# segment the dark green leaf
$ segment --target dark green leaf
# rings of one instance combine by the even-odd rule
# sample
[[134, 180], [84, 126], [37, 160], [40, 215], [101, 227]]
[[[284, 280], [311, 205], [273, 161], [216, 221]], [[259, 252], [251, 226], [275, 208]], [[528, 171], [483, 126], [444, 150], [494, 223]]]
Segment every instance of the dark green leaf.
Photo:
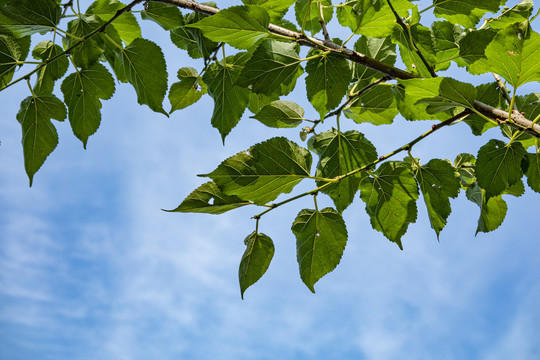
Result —
[[459, 42], [459, 56], [466, 62], [467, 69], [471, 74], [476, 75], [490, 71], [484, 60], [486, 59], [485, 52], [487, 47], [497, 33], [495, 30], [487, 28], [487, 29], [474, 30], [466, 34]]
[[268, 26], [270, 19], [268, 14], [264, 8], [259, 6], [234, 6], [223, 10], [212, 16], [204, 18], [198, 22], [186, 26], [190, 27], [200, 29], [207, 38], [216, 42], [225, 42], [239, 49], [249, 49], [262, 39], [273, 36], [268, 30]]
[[86, 147], [88, 137], [95, 133], [100, 126], [101, 118], [101, 103], [100, 99], [106, 100], [111, 98], [115, 90], [115, 85], [112, 76], [109, 72], [103, 65], [97, 63], [89, 68], [78, 71], [68, 76], [63, 82], [61, 87], [68, 110], [68, 116], [74, 135], [83, 142], [84, 147]]
[[[476, 87], [477, 96], [477, 100], [486, 104], [492, 106], [496, 108], [503, 106], [504, 100], [501, 95], [501, 91], [495, 82], [491, 83], [483, 84]], [[483, 117], [474, 113], [472, 113], [466, 117], [465, 121], [471, 128], [473, 135], [480, 135], [489, 129], [495, 127], [496, 125], [488, 121]]]
[[321, 116], [322, 119], [326, 113], [339, 105], [341, 100], [347, 92], [348, 85], [352, 76], [352, 72], [348, 62], [344, 57], [332, 53], [328, 53], [308, 61], [305, 69], [308, 75], [306, 78], [306, 89], [308, 99]]
[[286, 14], [289, 9], [295, 2], [294, 0], [241, 0], [246, 5], [258, 5], [264, 8], [268, 13], [272, 22], [275, 23], [279, 20]]
[[[73, 49], [71, 53], [75, 65], [82, 68], [87, 68], [97, 62], [99, 58], [104, 52], [104, 46], [97, 36], [93, 36], [85, 41], [80, 45]], [[102, 25], [102, 21], [95, 15], [90, 16], [83, 16], [69, 22], [68, 25], [68, 32], [77, 38], [67, 36], [66, 42], [68, 48], [81, 41], [77, 39], [83, 38]]]
[[324, 20], [327, 24], [332, 19], [333, 11], [331, 0], [321, 0], [317, 1], [307, 0], [300, 0], [295, 2], [295, 13], [297, 22], [301, 28], [312, 33], [313, 35], [321, 31], [321, 25], [319, 21], [319, 4], [327, 7], [323, 7], [323, 14]]
[[304, 110], [296, 103], [289, 101], [285, 101], [277, 100], [279, 101], [274, 101], [268, 105], [264, 106], [257, 114], [251, 117], [258, 120], [267, 126], [279, 128], [290, 127], [297, 127], [303, 120]]
[[221, 214], [251, 203], [243, 201], [237, 197], [224, 194], [212, 180], [203, 184], [195, 190], [187, 197], [182, 202], [175, 210], [165, 210], [171, 212], [196, 213]]
[[274, 101], [279, 100], [279, 96], [277, 95], [268, 96], [260, 93], [249, 92], [249, 99], [248, 108], [253, 114], [257, 114], [262, 108]]
[[206, 86], [199, 77], [196, 69], [189, 67], [184, 67], [179, 70], [178, 73], [179, 82], [172, 84], [169, 93], [169, 99], [172, 107], [170, 113], [176, 110], [186, 108], [199, 100], [203, 94], [207, 92]]
[[344, 115], [358, 123], [368, 122], [375, 125], [390, 124], [399, 112], [397, 108], [397, 102], [393, 94], [392, 88], [390, 86], [380, 85], [372, 88], [359, 96], [348, 106], [344, 112]]
[[226, 195], [235, 195], [244, 200], [253, 202], [259, 205], [265, 204], [275, 199], [282, 193], [289, 193], [297, 183], [309, 176], [312, 159], [309, 151], [282, 137], [276, 137], [255, 145], [248, 150], [237, 154], [223, 161], [216, 170], [206, 175], [212, 179]]
[[30, 187], [32, 184], [34, 175], [39, 169], [45, 161], [49, 154], [54, 150], [58, 143], [58, 134], [50, 119], [55, 119], [61, 121], [65, 119], [66, 115], [65, 105], [54, 95], [41, 95], [36, 97], [30, 96], [23, 100], [19, 111], [17, 115], [17, 119], [21, 125], [22, 129], [22, 140], [25, 168], [30, 180]]
[[5, 0], [0, 3], [0, 31], [8, 31], [18, 38], [40, 32], [48, 31], [54, 29], [60, 20], [62, 10], [58, 3], [54, 0]]
[[297, 78], [301, 75], [303, 70], [300, 65], [300, 59], [298, 54], [299, 48], [295, 43], [288, 43], [277, 41], [263, 41], [258, 47], [251, 58], [246, 64], [242, 72], [238, 81], [238, 85], [249, 88], [255, 92], [267, 95], [275, 94], [284, 95], [291, 91], [295, 84]]
[[530, 188], [536, 192], [540, 193], [540, 153], [530, 154], [530, 153], [526, 155], [528, 160], [529, 164], [526, 174], [527, 178], [527, 182]]
[[13, 75], [16, 68], [17, 64], [21, 57], [21, 50], [19, 45], [16, 39], [8, 35], [0, 34], [0, 88], [1, 88], [11, 81]]
[[163, 29], [168, 30], [172, 30], [184, 25], [183, 17], [179, 10], [177, 6], [173, 5], [160, 3], [151, 1], [147, 3], [146, 9], [141, 13], [141, 17], [146, 20], [151, 20], [155, 22], [160, 25]]
[[[342, 133], [332, 128], [332, 130], [324, 132], [310, 139], [310, 148], [318, 154], [320, 158], [317, 168], [316, 175], [318, 177], [331, 179], [343, 175], [360, 168], [376, 160], [378, 156], [375, 148], [371, 142], [360, 133], [356, 131], [349, 131]], [[338, 212], [343, 212], [353, 201], [359, 185], [362, 174], [358, 174], [344, 178], [337, 183], [324, 188], [322, 192], [328, 194], [333, 200]], [[323, 185], [326, 182], [318, 181], [317, 186]]]
[[507, 210], [507, 205], [500, 195], [488, 198], [484, 190], [482, 189], [475, 183], [466, 190], [466, 195], [469, 200], [477, 204], [480, 208], [480, 216], [478, 220], [478, 224], [476, 234], [479, 232], [483, 232], [487, 233], [496, 229], [501, 225], [505, 217]]
[[438, 238], [441, 231], [446, 226], [446, 221], [451, 212], [451, 208], [449, 198], [453, 198], [457, 197], [460, 189], [460, 179], [453, 166], [447, 161], [436, 159], [432, 159], [426, 164], [422, 166], [413, 163], [413, 170], [421, 191], [427, 208], [431, 226], [435, 231]]
[[[436, 60], [435, 69], [436, 71], [449, 69], [450, 61], [453, 60], [458, 62], [460, 61], [459, 54], [460, 49], [458, 44], [466, 33], [460, 26], [453, 24], [447, 21], [439, 21], [433, 23], [431, 27], [434, 44], [434, 48], [436, 56]], [[461, 61], [460, 65], [464, 65]]]
[[416, 199], [418, 199], [419, 195], [417, 184], [410, 169], [402, 164], [390, 162], [386, 162], [381, 165], [374, 177], [369, 176], [362, 179], [359, 187], [361, 191], [360, 197], [366, 204], [366, 210], [371, 219], [371, 224], [374, 229], [382, 232], [390, 241], [394, 242], [402, 249], [401, 237], [406, 233], [409, 224], [416, 221], [417, 213]]
[[252, 232], [244, 241], [246, 248], [241, 260], [239, 268], [239, 280], [242, 300], [246, 289], [258, 281], [264, 274], [267, 270], [274, 255], [274, 245], [270, 237], [264, 234]]
[[296, 237], [297, 241], [297, 258], [301, 278], [308, 288], [314, 293], [314, 285], [317, 281], [328, 273], [334, 270], [340, 261], [346, 245], [347, 239], [347, 232], [344, 220], [341, 215], [331, 208], [325, 208], [320, 211], [308, 209], [303, 209], [296, 218], [292, 226], [292, 230]]
[[214, 109], [211, 120], [212, 126], [218, 129], [223, 141], [228, 133], [236, 126], [247, 106], [249, 98], [249, 91], [239, 86], [235, 85], [240, 70], [232, 64], [226, 64], [216, 63], [205, 72], [203, 79], [208, 88], [208, 93], [214, 100]]
[[474, 28], [478, 21], [483, 17], [485, 13], [490, 12], [495, 13], [499, 11], [500, 0], [485, 0], [481, 1], [473, 0], [461, 0], [457, 1], [439, 0], [434, 0], [433, 4], [435, 7], [433, 12], [436, 17], [444, 18], [453, 23], [461, 25], [467, 28]]
[[128, 80], [133, 86], [137, 94], [139, 104], [146, 104], [154, 111], [167, 115], [162, 105], [167, 89], [167, 76], [166, 65], [163, 54], [160, 47], [147, 39], [137, 38], [125, 48], [120, 50], [117, 54], [117, 64]]
[[485, 145], [481, 147], [477, 155], [476, 170], [476, 174], [479, 186], [485, 190], [486, 196], [488, 198], [501, 194], [504, 190], [513, 185], [522, 177], [521, 162], [526, 153], [520, 142], [514, 142], [507, 144], [499, 140], [492, 139]]
[[[135, 39], [141, 37], [141, 30], [135, 16], [129, 12], [125, 12], [117, 18], [114, 21], [110, 26], [113, 26], [117, 31], [120, 37], [124, 43], [129, 44]], [[91, 4], [85, 13], [89, 15], [97, 15], [101, 20], [106, 21], [110, 20], [114, 16], [116, 15], [117, 11], [125, 7], [126, 5], [116, 0], [97, 0], [92, 4]]]
[[[40, 69], [38, 73], [36, 84], [34, 88], [34, 92], [40, 94], [52, 94], [54, 87], [54, 82], [62, 77], [66, 72], [69, 66], [69, 62], [66, 56], [61, 56]], [[64, 50], [59, 46], [49, 41], [43, 41], [36, 46], [32, 52], [33, 57], [37, 59], [46, 61], [63, 53]]]

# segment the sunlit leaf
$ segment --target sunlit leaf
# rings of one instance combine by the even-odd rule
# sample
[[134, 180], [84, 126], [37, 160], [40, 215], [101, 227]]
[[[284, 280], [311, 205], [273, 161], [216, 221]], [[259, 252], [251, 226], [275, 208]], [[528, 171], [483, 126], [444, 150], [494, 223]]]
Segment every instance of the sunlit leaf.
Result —
[[141, 13], [141, 17], [146, 20], [151, 20], [155, 22], [160, 25], [163, 29], [168, 30], [172, 30], [184, 25], [183, 17], [179, 10], [177, 6], [168, 4], [160, 3], [151, 1], [146, 4], [145, 10]]
[[333, 11], [331, 0], [321, 0], [317, 1], [307, 0], [299, 0], [295, 2], [295, 12], [297, 23], [303, 30], [311, 32], [313, 35], [321, 31], [321, 25], [319, 19], [320, 17], [319, 4], [325, 6], [323, 9], [323, 17], [325, 22], [328, 23], [332, 19]]
[[172, 84], [168, 96], [172, 107], [170, 113], [176, 110], [185, 108], [193, 104], [199, 100], [203, 94], [205, 94], [207, 90], [206, 86], [199, 77], [199, 75], [196, 69], [189, 67], [183, 67], [178, 72], [178, 77], [180, 81]]
[[344, 115], [358, 123], [362, 123], [367, 122], [375, 125], [390, 124], [398, 113], [397, 102], [393, 94], [392, 87], [382, 85], [373, 87], [356, 98], [344, 111]]
[[495, 13], [499, 11], [500, 0], [484, 0], [480, 1], [474, 0], [461, 0], [457, 1], [453, 0], [433, 0], [434, 9], [433, 12], [436, 17], [444, 18], [452, 22], [463, 26], [467, 28], [474, 28], [480, 19], [488, 12]]
[[[114, 21], [111, 25], [115, 28], [123, 42], [127, 44], [131, 43], [135, 39], [141, 37], [141, 30], [135, 16], [129, 12], [125, 12], [117, 18]], [[114, 16], [116, 15], [117, 11], [125, 7], [126, 5], [116, 0], [97, 0], [90, 5], [85, 14], [91, 15], [89, 14], [97, 15], [101, 20], [106, 21], [110, 20]]]

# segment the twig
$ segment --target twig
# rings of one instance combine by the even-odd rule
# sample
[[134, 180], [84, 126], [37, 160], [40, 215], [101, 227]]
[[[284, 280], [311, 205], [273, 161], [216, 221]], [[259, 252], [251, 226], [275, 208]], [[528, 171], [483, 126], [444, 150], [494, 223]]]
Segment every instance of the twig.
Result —
[[493, 73], [492, 74], [494, 77], [503, 96], [510, 106], [513, 103], [513, 108], [516, 111], [518, 111], [517, 107], [515, 103], [512, 102], [512, 99], [510, 98], [508, 90], [497, 73]]

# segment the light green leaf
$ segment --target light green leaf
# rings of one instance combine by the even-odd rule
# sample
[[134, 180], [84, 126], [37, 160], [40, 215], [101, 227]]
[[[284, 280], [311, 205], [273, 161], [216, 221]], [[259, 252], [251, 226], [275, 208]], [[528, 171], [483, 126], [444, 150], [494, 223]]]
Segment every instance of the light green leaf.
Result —
[[266, 95], [259, 93], [250, 92], [249, 95], [249, 99], [248, 108], [253, 114], [257, 114], [262, 108], [274, 101], [279, 100], [279, 96], [277, 95], [266, 96]]
[[33, 34], [39, 32], [45, 32], [54, 29], [61, 19], [62, 10], [58, 3], [54, 0], [5, 0], [0, 3], [0, 31], [8, 31], [18, 38]]
[[[104, 52], [104, 46], [97, 36], [93, 36], [85, 41], [80, 45], [73, 49], [71, 53], [75, 65], [82, 68], [87, 68], [96, 63]], [[76, 37], [75, 38], [68, 36], [66, 39], [66, 44], [68, 48], [81, 41], [77, 39], [83, 38], [102, 25], [102, 21], [95, 15], [89, 16], [82, 16], [68, 23], [68, 32]]]
[[239, 268], [239, 280], [242, 300], [246, 289], [258, 281], [264, 274], [267, 270], [274, 255], [274, 244], [270, 237], [262, 233], [258, 233], [252, 232], [244, 241], [246, 248], [241, 260]]
[[[407, 70], [421, 77], [429, 78], [433, 77], [429, 69], [424, 61], [433, 69], [437, 61], [431, 29], [418, 24], [410, 27], [406, 33], [401, 26], [395, 26], [392, 36], [392, 41], [399, 44], [399, 49], [403, 63], [407, 66]], [[425, 60], [421, 58], [416, 49], [417, 47]]]
[[372, 226], [375, 230], [381, 231], [390, 241], [394, 242], [402, 249], [401, 237], [406, 233], [409, 224], [415, 222], [417, 217], [417, 211], [416, 200], [419, 196], [417, 184], [410, 169], [400, 163], [386, 162], [381, 165], [374, 177], [369, 176], [362, 179], [359, 187], [361, 191], [360, 197], [366, 204], [366, 211], [370, 217]]
[[[338, 176], [344, 175], [376, 160], [378, 156], [375, 148], [372, 143], [359, 132], [355, 131], [349, 131], [342, 133], [333, 129], [315, 136], [310, 139], [310, 148], [319, 155], [320, 158], [317, 166], [316, 175], [318, 177], [332, 179]], [[338, 212], [342, 213], [352, 202], [357, 191], [362, 175], [361, 173], [347, 177], [337, 183], [322, 189], [322, 192], [329, 195], [333, 200]], [[317, 181], [317, 186], [323, 185], [325, 181]]]
[[111, 74], [103, 65], [97, 63], [87, 69], [77, 71], [67, 77], [62, 83], [61, 90], [64, 95], [64, 100], [68, 108], [68, 116], [74, 135], [82, 141], [85, 148], [87, 143], [88, 137], [95, 133], [100, 126], [101, 118], [101, 104], [100, 99], [106, 100], [111, 98], [115, 90], [115, 84]]
[[173, 210], [164, 210], [170, 212], [197, 213], [220, 214], [250, 204], [249, 202], [243, 201], [237, 197], [224, 194], [212, 180], [203, 184], [186, 197], [178, 207]]
[[[54, 87], [54, 82], [62, 77], [67, 71], [69, 64], [68, 57], [63, 56], [41, 68], [38, 72], [36, 83], [34, 87], [34, 92], [38, 94], [52, 94]], [[32, 52], [33, 57], [40, 60], [47, 60], [63, 53], [64, 50], [58, 45], [55, 44], [50, 41], [44, 41], [35, 46]]]
[[279, 128], [292, 127], [298, 126], [303, 120], [304, 110], [297, 104], [293, 102], [277, 100], [263, 107], [257, 114], [251, 117], [258, 120], [267, 126]]
[[272, 22], [274, 23], [278, 20], [282, 19], [289, 9], [295, 2], [294, 0], [241, 0], [246, 5], [258, 5], [264, 8], [268, 13]]
[[173, 5], [160, 3], [151, 1], [147, 3], [146, 9], [141, 13], [141, 17], [146, 20], [150, 20], [155, 22], [160, 25], [163, 29], [168, 30], [172, 30], [184, 25], [183, 17], [179, 10], [177, 6]]
[[[492, 81], [492, 83], [483, 84], [476, 87], [477, 96], [477, 100], [491, 106], [498, 108], [502, 107], [505, 101], [502, 97], [501, 91], [496, 83]], [[495, 127], [496, 125], [488, 121], [483, 117], [474, 113], [472, 113], [466, 117], [465, 121], [471, 128], [473, 134], [477, 136], [480, 135], [489, 129]]]
[[347, 92], [348, 85], [351, 80], [352, 72], [348, 62], [344, 57], [332, 53], [328, 53], [308, 61], [305, 69], [308, 75], [306, 78], [306, 89], [308, 99], [321, 116], [322, 119], [326, 113], [339, 105], [341, 100]]
[[[395, 15], [386, 0], [359, 0], [354, 6], [351, 15], [348, 16], [347, 26], [355, 33], [370, 37], [383, 38], [387, 37], [391, 35], [396, 24], [396, 20]], [[398, 14], [403, 17], [408, 17], [408, 11], [416, 6], [405, 0], [393, 0], [392, 5]], [[353, 18], [356, 14], [356, 19]]]
[[133, 40], [126, 48], [122, 49], [117, 52], [117, 65], [126, 76], [128, 80], [133, 86], [137, 94], [139, 104], [146, 104], [154, 111], [167, 115], [162, 105], [167, 89], [167, 76], [166, 65], [163, 54], [160, 47], [151, 41], [141, 38]]
[[451, 59], [462, 65], [464, 65], [463, 61], [459, 58], [460, 47], [459, 49], [459, 41], [465, 36], [466, 32], [459, 26], [446, 21], [439, 21], [433, 23], [431, 27], [435, 53], [436, 55], [435, 71], [446, 70], [450, 67]]
[[514, 142], [507, 144], [499, 140], [492, 139], [485, 145], [480, 148], [477, 156], [476, 169], [477, 180], [480, 187], [485, 190], [486, 196], [488, 198], [501, 194], [504, 190], [513, 185], [522, 177], [521, 162], [526, 153], [520, 142]]
[[432, 159], [426, 164], [422, 166], [413, 163], [413, 171], [423, 196], [426, 205], [431, 226], [435, 231], [438, 238], [441, 231], [446, 226], [446, 221], [451, 212], [451, 208], [449, 198], [453, 198], [457, 197], [460, 189], [460, 179], [454, 167], [447, 161], [436, 159]]
[[1, 88], [11, 81], [13, 75], [17, 66], [17, 62], [21, 59], [21, 50], [19, 45], [16, 39], [11, 36], [0, 34], [0, 88]]
[[393, 94], [392, 88], [390, 86], [380, 85], [372, 88], [359, 96], [348, 106], [344, 112], [344, 115], [358, 123], [362, 123], [367, 122], [375, 125], [390, 124], [399, 112], [397, 108], [397, 102]]
[[237, 154], [223, 161], [216, 170], [204, 176], [210, 177], [226, 195], [235, 195], [246, 201], [252, 201], [258, 205], [263, 205], [275, 199], [282, 193], [288, 193], [303, 179], [309, 177], [312, 159], [309, 151], [282, 137], [275, 137], [253, 146], [248, 150]]
[[[486, 48], [493, 39], [497, 33], [497, 31], [489, 28], [482, 29], [471, 31], [464, 36], [459, 42], [459, 55], [464, 62], [469, 72], [474, 75], [482, 74], [489, 71], [489, 68], [484, 60], [486, 59], [485, 52]], [[462, 65], [459, 61], [458, 65]]]
[[340, 261], [347, 242], [347, 231], [345, 223], [341, 215], [331, 208], [325, 208], [320, 211], [308, 209], [303, 209], [296, 218], [291, 228], [297, 239], [297, 260], [301, 278], [307, 287], [314, 293], [314, 284], [321, 278], [336, 268]]
[[501, 15], [493, 19], [489, 19], [488, 25], [495, 29], [501, 29], [513, 24], [523, 22], [529, 19], [532, 14], [533, 9], [534, 5], [532, 0], [524, 0], [519, 3], [515, 5], [511, 8], [505, 7], [501, 10]]
[[462, 153], [457, 156], [454, 161], [454, 166], [458, 172], [460, 177], [461, 187], [466, 188], [476, 182], [475, 167], [476, 162], [476, 158], [472, 154]]
[[[129, 12], [125, 12], [117, 18], [114, 21], [110, 26], [113, 26], [117, 31], [120, 37], [124, 43], [129, 44], [135, 39], [141, 37], [141, 29], [134, 15]], [[126, 5], [116, 0], [97, 0], [90, 5], [86, 12], [89, 15], [97, 15], [101, 20], [106, 21], [110, 20], [114, 16], [116, 15], [117, 11], [125, 7]]]
[[526, 174], [527, 178], [527, 182], [530, 188], [536, 192], [540, 193], [540, 154], [538, 153], [532, 154], [528, 153], [527, 155], [528, 164], [528, 168]]
[[524, 32], [519, 25], [514, 25], [500, 31], [486, 48], [485, 53], [487, 60], [485, 60], [489, 67], [490, 71], [494, 72], [503, 77], [515, 88], [532, 81], [540, 81], [540, 63], [537, 58], [540, 58], [540, 35], [528, 28]]
[[235, 84], [239, 74], [240, 69], [229, 64], [216, 63], [207, 70], [203, 76], [203, 80], [207, 86], [209, 95], [214, 99], [214, 109], [211, 120], [212, 126], [218, 129], [224, 142], [225, 138], [240, 120], [241, 117], [247, 106], [249, 98], [249, 91]]
[[327, 6], [323, 8], [323, 17], [325, 22], [328, 23], [332, 19], [333, 11], [331, 0], [321, 0], [317, 1], [307, 0], [299, 0], [295, 2], [295, 12], [297, 23], [305, 31], [309, 31], [313, 35], [321, 31], [321, 25], [319, 21], [319, 4]]
[[17, 119], [21, 125], [22, 129], [22, 140], [25, 168], [30, 181], [30, 187], [32, 184], [34, 175], [39, 169], [45, 161], [49, 154], [54, 150], [58, 143], [58, 134], [50, 119], [55, 119], [61, 121], [65, 119], [66, 115], [65, 105], [54, 95], [41, 95], [36, 97], [30, 96], [23, 100], [19, 111], [17, 114]]
[[[380, 62], [394, 66], [396, 59], [396, 46], [392, 43], [390, 38], [373, 38], [362, 36], [357, 41], [354, 46], [354, 50]], [[380, 73], [372, 69], [368, 68], [354, 62], [353, 71], [353, 78], [358, 81], [365, 81], [375, 77], [376, 78], [383, 77]]]
[[515, 184], [506, 189], [503, 193], [504, 196], [506, 194], [518, 197], [522, 196], [525, 192], [525, 187], [523, 182], [520, 178]]
[[474, 28], [480, 19], [488, 12], [495, 13], [499, 11], [500, 0], [485, 0], [481, 1], [473, 0], [434, 0], [433, 4], [435, 8], [433, 12], [436, 17], [444, 18], [453, 23], [461, 25], [467, 28]]
[[439, 92], [437, 96], [421, 99], [416, 102], [419, 103], [428, 104], [427, 111], [429, 113], [433, 113], [450, 110], [457, 106], [465, 107], [470, 109], [474, 109], [474, 102], [477, 95], [475, 87], [470, 84], [460, 82], [451, 78], [444, 77], [439, 84]]
[[251, 58], [246, 64], [238, 80], [238, 85], [248, 88], [255, 92], [267, 95], [276, 94], [285, 95], [294, 88], [297, 78], [301, 75], [303, 71], [300, 65], [300, 59], [298, 54], [299, 48], [295, 43], [289, 43], [277, 41], [263, 41], [258, 47]]
[[225, 42], [239, 49], [249, 49], [262, 39], [273, 36], [268, 30], [270, 18], [268, 14], [264, 8], [259, 6], [234, 6], [223, 10], [212, 16], [204, 18], [197, 23], [186, 25], [189, 27], [200, 29], [206, 38], [216, 42]]
[[487, 198], [485, 191], [482, 189], [475, 183], [466, 190], [466, 195], [469, 200], [477, 204], [480, 208], [480, 216], [478, 220], [478, 224], [476, 234], [479, 232], [483, 232], [487, 233], [496, 229], [501, 225], [504, 220], [507, 210], [507, 205], [500, 195]]
[[435, 78], [418, 79], [402, 80], [398, 80], [398, 82], [401, 86], [392, 88], [397, 101], [397, 106], [401, 114], [408, 120], [426, 120], [435, 119], [444, 120], [452, 116], [445, 112], [435, 113], [427, 111], [428, 104], [419, 103], [420, 100], [428, 98], [433, 98], [439, 96], [439, 88], [443, 79], [442, 77]]
[[189, 67], [183, 67], [178, 72], [178, 77], [180, 81], [172, 84], [169, 93], [169, 99], [172, 107], [170, 113], [176, 110], [185, 108], [193, 104], [199, 100], [203, 94], [207, 92], [206, 86], [199, 77], [196, 69]]

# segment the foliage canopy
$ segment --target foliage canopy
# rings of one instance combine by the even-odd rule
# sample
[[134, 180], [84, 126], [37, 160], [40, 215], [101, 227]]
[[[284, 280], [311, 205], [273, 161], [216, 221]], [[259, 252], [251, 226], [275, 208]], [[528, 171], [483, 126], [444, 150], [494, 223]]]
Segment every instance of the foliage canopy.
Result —
[[[243, 4], [219, 10], [215, 3], [197, 3], [187, 0], [131, 1], [128, 5], [116, 0], [95, 0], [83, 13], [77, 1], [41, 0], [0, 0], [0, 92], [23, 80], [29, 85], [29, 96], [22, 100], [16, 119], [21, 123], [24, 163], [30, 182], [59, 142], [54, 122], [69, 119], [74, 135], [85, 145], [100, 126], [102, 101], [110, 99], [115, 91], [115, 81], [132, 84], [140, 104], [165, 115], [190, 106], [207, 94], [215, 101], [211, 122], [224, 141], [246, 112], [266, 126], [276, 128], [301, 127], [299, 142], [282, 137], [272, 137], [224, 160], [215, 170], [202, 176], [210, 179], [187, 196], [174, 211], [219, 214], [248, 205], [264, 208], [255, 217], [255, 230], [245, 238], [246, 249], [240, 262], [239, 275], [241, 294], [265, 273], [275, 252], [272, 239], [259, 231], [259, 222], [266, 213], [302, 197], [313, 195], [314, 209], [302, 209], [292, 223], [292, 231], [297, 240], [297, 256], [301, 279], [313, 293], [315, 283], [339, 264], [347, 242], [347, 230], [342, 214], [357, 196], [363, 201], [373, 228], [403, 249], [402, 238], [410, 224], [416, 221], [418, 205], [426, 207], [431, 226], [438, 238], [451, 212], [450, 198], [456, 198], [461, 190], [480, 208], [477, 232], [491, 232], [500, 226], [508, 210], [503, 195], [521, 196], [524, 192], [524, 178], [531, 189], [540, 193], [540, 94], [522, 94], [517, 90], [526, 83], [540, 81], [540, 36], [529, 25], [535, 18], [532, 0], [524, 0], [511, 7], [504, 7], [506, 0], [472, 1], [435, 0], [423, 10], [409, 0], [356, 0], [337, 3], [327, 0], [242, 0]], [[476, 154], [461, 154], [454, 160], [413, 158], [412, 147], [438, 130], [461, 122], [466, 123], [474, 135], [492, 136], [498, 128], [506, 140], [488, 139]], [[398, 114], [409, 120], [437, 120], [430, 130], [384, 155], [358, 130], [340, 131], [340, 121], [345, 117], [359, 124], [390, 125]], [[154, 21], [170, 34], [171, 41], [189, 57], [202, 60], [201, 70], [184, 66], [177, 71], [178, 80], [169, 86], [166, 61], [158, 44], [142, 37], [137, 12], [142, 20]], [[493, 72], [494, 81], [477, 86], [437, 74], [454, 64], [473, 75]], [[319, 117], [308, 120], [302, 107], [284, 97], [297, 87], [302, 87]], [[326, 25], [333, 20], [351, 35], [345, 39], [331, 39]], [[277, 199], [295, 190], [296, 185], [307, 178], [315, 184], [312, 190]], [[331, 198], [335, 208], [318, 209], [317, 198], [321, 192]], [[31, 48], [31, 37], [38, 34], [50, 37]], [[13, 77], [22, 65], [34, 68], [17, 79]], [[439, 20], [423, 25], [423, 15], [431, 12]], [[388, 159], [403, 152], [409, 152], [402, 160]], [[167, 94], [170, 105], [166, 111], [163, 104]]]

